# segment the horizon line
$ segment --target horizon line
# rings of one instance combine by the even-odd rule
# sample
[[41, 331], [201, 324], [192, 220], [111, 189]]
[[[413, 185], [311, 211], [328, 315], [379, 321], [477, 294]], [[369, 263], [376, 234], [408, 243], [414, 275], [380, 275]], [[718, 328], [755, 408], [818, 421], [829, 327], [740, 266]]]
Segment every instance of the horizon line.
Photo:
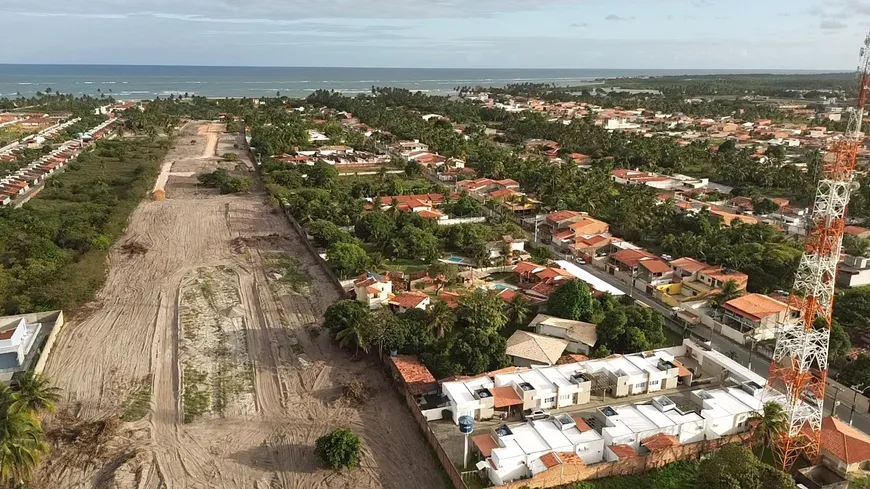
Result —
[[539, 71], [545, 70], [560, 71], [581, 71], [588, 70], [611, 71], [715, 71], [724, 74], [735, 72], [741, 72], [741, 74], [766, 74], [776, 72], [799, 72], [823, 74], [828, 73], [849, 73], [854, 70], [838, 69], [775, 68], [630, 68], [588, 68], [546, 67], [540, 68], [494, 67], [427, 67], [351, 66], [294, 66], [272, 65], [203, 65], [169, 64], [101, 63], [54, 63], [40, 62], [26, 63], [0, 62], [0, 66], [59, 66], [82, 67], [147, 67], [170, 68], [230, 68], [305, 69], [363, 69], [396, 70], [502, 70]]

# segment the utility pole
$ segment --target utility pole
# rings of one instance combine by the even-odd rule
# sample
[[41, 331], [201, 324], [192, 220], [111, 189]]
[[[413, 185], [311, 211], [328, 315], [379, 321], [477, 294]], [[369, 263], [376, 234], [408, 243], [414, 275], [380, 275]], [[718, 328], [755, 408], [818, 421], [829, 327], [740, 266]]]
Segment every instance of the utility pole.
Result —
[[[839, 386], [834, 386], [835, 390], [835, 395], [834, 393], [832, 408], [831, 412], [831, 416], [834, 416], [836, 413], [836, 409], [839, 403], [838, 398], [841, 388], [840, 390]], [[854, 402], [853, 405], [854, 407]]]

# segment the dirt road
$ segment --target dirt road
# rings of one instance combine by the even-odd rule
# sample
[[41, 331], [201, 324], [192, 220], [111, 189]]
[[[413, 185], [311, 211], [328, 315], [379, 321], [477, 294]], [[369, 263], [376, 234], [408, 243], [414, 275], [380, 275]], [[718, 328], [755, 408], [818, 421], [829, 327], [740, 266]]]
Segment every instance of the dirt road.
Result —
[[[109, 278], [88, 313], [69, 321], [47, 365], [47, 374], [66, 394], [65, 412], [47, 422], [55, 447], [30, 487], [39, 488], [429, 488], [445, 487], [440, 473], [409, 413], [379, 366], [367, 361], [354, 362], [323, 334], [317, 334], [322, 311], [339, 296], [295, 232], [281, 216], [262, 204], [265, 195], [223, 196], [194, 187], [192, 177], [171, 176], [166, 187], [167, 200], [142, 202], [132, 216], [125, 235], [111, 251]], [[222, 134], [222, 125], [191, 122], [166, 160], [173, 161], [173, 173], [209, 171], [220, 164], [214, 156], [219, 142], [235, 136]], [[336, 427], [349, 426], [362, 436], [364, 454], [360, 469], [346, 474], [319, 468], [313, 452], [316, 438]], [[351, 378], [363, 379], [372, 389], [373, 397], [361, 406], [342, 399], [342, 384]], [[311, 282], [292, 283], [285, 277], [306, 275]], [[122, 413], [129, 421], [118, 426], [110, 421]], [[135, 407], [137, 394], [145, 400], [140, 413]], [[148, 251], [131, 254], [129, 244]]]

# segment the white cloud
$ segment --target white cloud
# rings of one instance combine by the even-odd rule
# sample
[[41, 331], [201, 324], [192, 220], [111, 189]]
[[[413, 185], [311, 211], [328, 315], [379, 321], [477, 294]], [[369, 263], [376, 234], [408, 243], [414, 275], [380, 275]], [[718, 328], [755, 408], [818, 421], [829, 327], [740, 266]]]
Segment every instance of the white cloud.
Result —
[[836, 20], [827, 19], [829, 20], [822, 20], [820, 23], [820, 28], [824, 30], [839, 30], [847, 27], [846, 24]]

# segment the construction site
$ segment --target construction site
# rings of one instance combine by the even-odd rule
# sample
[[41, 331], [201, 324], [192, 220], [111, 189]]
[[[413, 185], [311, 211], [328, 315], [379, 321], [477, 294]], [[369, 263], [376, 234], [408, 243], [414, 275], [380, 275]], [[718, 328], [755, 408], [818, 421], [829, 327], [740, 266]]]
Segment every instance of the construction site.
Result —
[[[107, 282], [93, 302], [66, 323], [44, 371], [65, 396], [57, 412], [44, 421], [52, 450], [31, 482], [30, 488], [402, 488], [441, 488], [444, 479], [409, 412], [392, 385], [383, 367], [367, 360], [355, 361], [319, 329], [323, 310], [339, 298], [339, 292], [283, 214], [268, 207], [258, 182], [248, 195], [223, 195], [195, 184], [197, 174], [228, 166], [227, 151], [238, 155], [229, 168], [240, 173], [253, 167], [240, 135], [227, 134], [222, 123], [191, 122], [182, 127], [149, 200], [143, 201], [130, 218], [125, 234], [110, 251]], [[315, 439], [338, 427], [349, 427], [361, 436], [362, 456], [359, 470], [339, 472], [321, 468], [314, 452]], [[362, 381], [367, 397], [344, 395], [350, 380]]]

